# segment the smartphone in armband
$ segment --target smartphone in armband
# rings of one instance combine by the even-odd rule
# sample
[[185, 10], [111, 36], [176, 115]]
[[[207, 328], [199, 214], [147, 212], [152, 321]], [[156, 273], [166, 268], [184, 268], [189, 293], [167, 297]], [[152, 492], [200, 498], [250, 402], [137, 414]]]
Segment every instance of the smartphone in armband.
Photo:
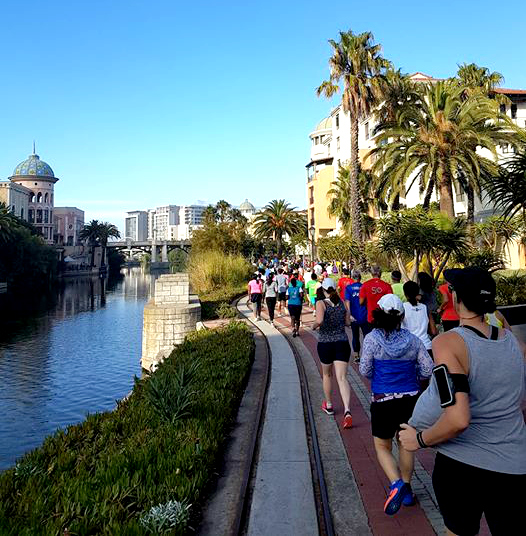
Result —
[[455, 404], [455, 389], [447, 367], [445, 364], [434, 367], [433, 372], [436, 382], [439, 394], [441, 407], [445, 408]]

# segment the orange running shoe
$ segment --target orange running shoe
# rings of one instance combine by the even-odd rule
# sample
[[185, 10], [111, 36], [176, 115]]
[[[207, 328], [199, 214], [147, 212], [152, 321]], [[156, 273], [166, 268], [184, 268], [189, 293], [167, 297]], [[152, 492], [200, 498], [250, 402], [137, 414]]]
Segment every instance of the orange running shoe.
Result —
[[345, 413], [343, 421], [343, 428], [347, 429], [352, 427], [352, 416], [350, 412], [349, 411]]

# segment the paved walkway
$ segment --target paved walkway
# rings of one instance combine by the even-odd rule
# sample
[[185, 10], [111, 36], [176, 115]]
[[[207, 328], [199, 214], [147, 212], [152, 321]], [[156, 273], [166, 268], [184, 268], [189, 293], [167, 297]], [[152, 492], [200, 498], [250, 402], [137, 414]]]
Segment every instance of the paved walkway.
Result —
[[[270, 535], [291, 536], [318, 536], [318, 527], [313, 486], [299, 378], [294, 357], [286, 338], [268, 323], [264, 322], [254, 322], [267, 338], [271, 355], [271, 365], [270, 382], [262, 432], [254, 487], [248, 525], [248, 536], [266, 536]], [[239, 306], [240, 312], [253, 321], [252, 314], [243, 299]]]

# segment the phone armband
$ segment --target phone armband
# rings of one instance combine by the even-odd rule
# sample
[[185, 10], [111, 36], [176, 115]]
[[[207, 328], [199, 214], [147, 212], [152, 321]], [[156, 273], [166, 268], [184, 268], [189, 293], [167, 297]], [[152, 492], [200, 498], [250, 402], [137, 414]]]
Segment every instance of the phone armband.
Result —
[[467, 375], [463, 374], [450, 374], [447, 365], [443, 364], [434, 367], [433, 372], [436, 382], [439, 394], [441, 407], [445, 408], [455, 404], [456, 402], [456, 392], [464, 392], [469, 393], [470, 391], [469, 383]]

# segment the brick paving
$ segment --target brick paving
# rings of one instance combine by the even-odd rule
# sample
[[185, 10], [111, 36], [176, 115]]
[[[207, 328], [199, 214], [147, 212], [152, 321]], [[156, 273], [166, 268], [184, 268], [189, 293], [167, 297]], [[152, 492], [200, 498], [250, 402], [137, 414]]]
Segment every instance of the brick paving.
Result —
[[[359, 374], [357, 365], [350, 364], [348, 377], [351, 387], [351, 409], [353, 417], [353, 427], [349, 430], [344, 430], [341, 426], [343, 415], [343, 405], [334, 379], [334, 400], [335, 416], [346, 451], [349, 462], [359, 488], [360, 494], [368, 517], [371, 530], [375, 536], [409, 535], [420, 536], [439, 534], [444, 534], [444, 526], [436, 502], [431, 481], [435, 453], [431, 448], [416, 452], [415, 467], [412, 483], [413, 490], [419, 502], [413, 507], [404, 507], [394, 516], [387, 516], [383, 511], [383, 505], [388, 489], [388, 481], [377, 461], [370, 427], [369, 396], [369, 382]], [[303, 327], [300, 331], [300, 339], [309, 352], [317, 367], [321, 377], [321, 366], [316, 352], [317, 337], [309, 327], [313, 321], [313, 314], [305, 306], [302, 318]], [[276, 326], [288, 332], [290, 323], [288, 316], [275, 318]], [[483, 519], [480, 535], [486, 536], [490, 534]]]

